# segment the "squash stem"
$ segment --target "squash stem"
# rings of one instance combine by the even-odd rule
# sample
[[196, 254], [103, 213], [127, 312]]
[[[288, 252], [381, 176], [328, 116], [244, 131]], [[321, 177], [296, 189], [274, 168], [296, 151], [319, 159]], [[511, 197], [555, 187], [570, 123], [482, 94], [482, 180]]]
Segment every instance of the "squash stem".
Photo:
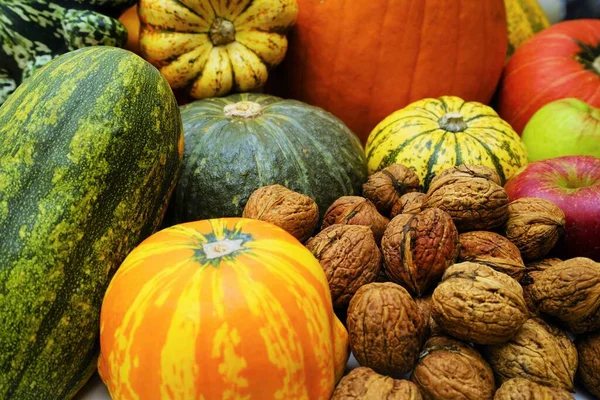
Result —
[[447, 113], [441, 117], [438, 121], [440, 128], [446, 131], [455, 132], [461, 132], [467, 129], [467, 125], [461, 113]]
[[234, 117], [247, 118], [247, 119], [256, 117], [262, 114], [262, 109], [261, 105], [255, 102], [249, 101], [242, 101], [237, 103], [228, 105], [224, 107], [225, 116], [230, 118]]
[[233, 23], [227, 20], [217, 17], [213, 22], [210, 29], [209, 34], [210, 38], [212, 42], [215, 46], [225, 45], [235, 41], [235, 36], [236, 32], [235, 27]]
[[203, 250], [207, 259], [214, 259], [223, 257], [240, 250], [242, 250], [243, 239], [234, 240], [228, 239], [224, 239], [219, 241], [207, 243], [202, 244]]
[[600, 74], [600, 56], [599, 56], [595, 58], [592, 65], [596, 72], [596, 73]]

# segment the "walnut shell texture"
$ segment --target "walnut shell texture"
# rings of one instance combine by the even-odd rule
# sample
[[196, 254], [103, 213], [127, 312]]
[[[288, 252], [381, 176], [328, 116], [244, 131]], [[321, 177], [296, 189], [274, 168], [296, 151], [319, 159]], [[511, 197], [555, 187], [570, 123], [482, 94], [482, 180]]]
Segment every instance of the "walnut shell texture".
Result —
[[507, 275], [496, 271], [490, 267], [477, 263], [464, 262], [455, 264], [446, 270], [441, 282], [432, 293], [432, 316], [441, 329], [458, 339], [479, 344], [496, 344], [505, 342], [513, 337], [527, 319], [529, 314], [520, 284], [515, 280]]
[[328, 281], [334, 307], [346, 307], [353, 296], [360, 287], [375, 280], [379, 273], [382, 258], [381, 253], [376, 243], [371, 229], [367, 226], [355, 225], [341, 225], [337, 224], [328, 227], [307, 241], [305, 245], [319, 261], [324, 271]]
[[444, 335], [444, 333], [433, 319], [431, 315], [432, 302], [431, 296], [415, 298], [415, 301], [419, 310], [421, 316], [426, 322], [425, 337], [428, 338], [439, 335]]
[[494, 376], [491, 368], [478, 351], [466, 344], [452, 338], [444, 336], [436, 336], [431, 338], [426, 342], [420, 355], [419, 360], [411, 376], [411, 380], [416, 383], [424, 399], [449, 400], [460, 399], [479, 400], [492, 399], [495, 389]]
[[483, 165], [467, 165], [463, 164], [458, 166], [452, 167], [442, 171], [435, 176], [430, 183], [430, 187], [437, 181], [444, 179], [446, 180], [460, 178], [473, 178], [475, 177], [489, 180], [501, 186], [503, 185], [501, 179], [494, 169]]
[[359, 196], [342, 196], [331, 204], [324, 215], [321, 229], [323, 229], [335, 224], [358, 225], [369, 226], [373, 231], [377, 243], [379, 243], [389, 221], [390, 220], [380, 214], [374, 204], [367, 199]]
[[550, 267], [563, 261], [564, 260], [562, 260], [558, 258], [552, 257], [550, 258], [546, 258], [529, 262], [526, 265], [526, 270], [529, 271], [541, 271], [546, 269]]
[[463, 232], [475, 230], [492, 230], [501, 226], [505, 223], [508, 217], [508, 206], [509, 198], [503, 187], [491, 180], [477, 176], [471, 177], [457, 177], [449, 174], [432, 182], [422, 204], [424, 208], [437, 207], [450, 214], [459, 232]]
[[411, 192], [402, 196], [396, 201], [392, 207], [390, 217], [393, 218], [400, 214], [417, 214], [423, 210], [422, 205], [426, 194], [419, 192]]
[[351, 350], [360, 365], [371, 368], [381, 374], [393, 377], [398, 377], [410, 371], [415, 365], [425, 333], [425, 323], [415, 302], [403, 287], [392, 282], [382, 283], [375, 282], [362, 286], [351, 300], [348, 310], [347, 324], [349, 333]]
[[403, 285], [412, 295], [421, 296], [440, 280], [445, 270], [454, 263], [458, 254], [458, 232], [450, 216], [442, 210], [435, 208], [429, 208], [418, 214], [401, 214], [394, 218], [388, 225], [381, 242], [381, 247], [384, 259], [384, 266], [387, 275], [393, 282]]
[[488, 265], [497, 271], [505, 273], [519, 281], [524, 274], [525, 266], [518, 249], [514, 244], [504, 237], [496, 233], [487, 231], [472, 231], [460, 234], [459, 239], [459, 252], [457, 262], [470, 261]]
[[560, 319], [566, 326], [569, 331], [575, 334], [590, 332], [600, 329], [600, 264], [588, 258], [578, 257], [564, 261], [537, 273], [528, 289], [533, 301], [540, 311]]
[[578, 371], [580, 379], [588, 391], [598, 398], [600, 398], [600, 331], [580, 337], [577, 341], [577, 345], [579, 360], [579, 369]]
[[359, 367], [349, 372], [338, 384], [331, 399], [332, 400], [422, 400], [422, 397], [417, 387], [413, 382], [406, 380], [394, 379], [390, 377], [379, 374], [367, 367]]
[[578, 363], [576, 347], [566, 333], [536, 317], [527, 320], [511, 340], [502, 344], [484, 347], [484, 353], [501, 383], [509, 379], [520, 377], [548, 386], [559, 387], [569, 391], [574, 391], [574, 381]]
[[570, 400], [575, 398], [570, 393], [563, 389], [552, 387], [548, 387], [523, 378], [513, 378], [506, 381], [499, 387], [494, 396], [493, 400]]
[[534, 260], [542, 258], [548, 254], [556, 244], [564, 231], [565, 221], [565, 214], [556, 204], [548, 200], [537, 198], [532, 198], [525, 197], [510, 202], [508, 206], [508, 211], [509, 217], [505, 226], [505, 231], [506, 237], [518, 247], [524, 260]]
[[369, 176], [367, 180], [363, 185], [363, 195], [373, 203], [382, 215], [389, 215], [393, 205], [401, 196], [407, 193], [419, 191], [421, 187], [419, 178], [413, 170], [401, 164], [393, 164]]
[[294, 236], [300, 241], [304, 242], [311, 236], [317, 225], [319, 217], [319, 212], [317, 203], [306, 195], [292, 191], [281, 185], [272, 185], [259, 188], [252, 193], [245, 206], [242, 217], [260, 220], [271, 223], [278, 226]]

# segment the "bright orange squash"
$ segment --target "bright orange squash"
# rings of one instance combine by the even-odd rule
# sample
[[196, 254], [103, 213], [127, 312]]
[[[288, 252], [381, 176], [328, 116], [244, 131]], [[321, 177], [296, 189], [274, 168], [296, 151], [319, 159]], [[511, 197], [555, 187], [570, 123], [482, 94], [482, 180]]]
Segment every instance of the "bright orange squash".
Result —
[[348, 357], [348, 338], [346, 330], [333, 312], [328, 283], [319, 263], [305, 247], [288, 233], [269, 223], [249, 219], [226, 218], [193, 222], [172, 226], [149, 237], [130, 254], [115, 275], [104, 298], [101, 316], [101, 355], [99, 361], [99, 372], [113, 399], [277, 399], [329, 399], [344, 370]]

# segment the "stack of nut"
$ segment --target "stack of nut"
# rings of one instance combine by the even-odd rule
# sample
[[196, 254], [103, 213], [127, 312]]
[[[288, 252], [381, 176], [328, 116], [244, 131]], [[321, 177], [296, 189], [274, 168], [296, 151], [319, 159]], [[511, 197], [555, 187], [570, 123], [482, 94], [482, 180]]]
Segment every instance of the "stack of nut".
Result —
[[363, 196], [345, 196], [334, 202], [326, 211], [318, 230], [318, 208], [310, 198], [277, 185], [260, 188], [249, 198], [244, 217], [262, 219], [280, 226], [301, 240], [320, 262], [330, 285], [333, 307], [347, 314], [346, 321], [352, 352], [361, 367], [353, 370], [339, 381], [333, 399], [570, 399], [577, 379], [595, 396], [600, 397], [600, 263], [584, 258], [564, 260], [549, 257], [564, 231], [565, 215], [559, 207], [544, 199], [524, 198], [510, 202], [497, 174], [488, 167], [464, 165], [446, 170], [435, 176], [424, 193], [416, 173], [404, 166], [395, 164], [369, 176], [363, 187]]

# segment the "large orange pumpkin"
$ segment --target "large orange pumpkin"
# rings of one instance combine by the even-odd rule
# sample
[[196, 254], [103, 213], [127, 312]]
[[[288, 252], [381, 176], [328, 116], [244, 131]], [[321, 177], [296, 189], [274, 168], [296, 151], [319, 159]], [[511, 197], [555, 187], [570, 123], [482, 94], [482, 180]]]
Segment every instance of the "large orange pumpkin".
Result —
[[289, 49], [283, 64], [274, 71], [278, 76], [269, 84], [269, 91], [281, 96], [294, 98], [324, 108], [340, 118], [365, 142], [372, 129], [389, 114], [421, 98], [455, 95], [467, 101], [489, 102], [494, 92], [501, 74], [507, 51], [507, 25], [504, 0], [391, 0], [369, 1], [343, 0], [298, 0], [299, 11], [296, 27], [289, 33]]
[[113, 399], [241, 399], [252, 398], [277, 399], [329, 399], [336, 383], [343, 373], [348, 355], [348, 334], [333, 312], [328, 284], [320, 264], [304, 246], [289, 234], [276, 226], [258, 220], [228, 218], [201, 221], [172, 226], [149, 237], [129, 255], [115, 275], [104, 298], [101, 315], [101, 355], [99, 361], [99, 372]]

